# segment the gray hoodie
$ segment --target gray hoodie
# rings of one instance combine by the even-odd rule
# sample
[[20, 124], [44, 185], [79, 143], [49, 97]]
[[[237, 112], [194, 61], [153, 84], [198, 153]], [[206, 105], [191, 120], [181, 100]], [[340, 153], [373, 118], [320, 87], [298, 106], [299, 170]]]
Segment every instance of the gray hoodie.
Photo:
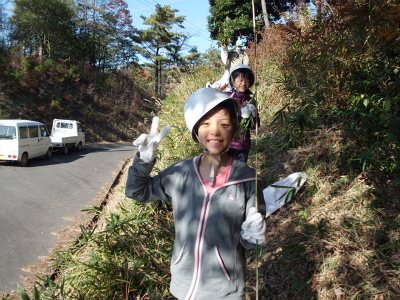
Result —
[[175, 239], [171, 264], [171, 282], [170, 289], [172, 294], [179, 299], [244, 299], [246, 257], [244, 247], [251, 248], [255, 246], [241, 240], [241, 226], [250, 207], [255, 206], [255, 170], [240, 161], [234, 161], [228, 182], [216, 190], [212, 194], [208, 194], [199, 174], [198, 167], [200, 156], [174, 164], [153, 177], [149, 176], [155, 163], [145, 163], [137, 155], [129, 171], [126, 186], [126, 196], [142, 202], [148, 202], [156, 200], [172, 201], [175, 226]]

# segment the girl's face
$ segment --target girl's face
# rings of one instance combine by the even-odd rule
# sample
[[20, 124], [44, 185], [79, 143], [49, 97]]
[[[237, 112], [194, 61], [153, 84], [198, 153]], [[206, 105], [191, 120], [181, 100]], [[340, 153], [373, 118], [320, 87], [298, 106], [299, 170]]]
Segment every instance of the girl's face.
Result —
[[233, 123], [231, 119], [230, 115], [227, 109], [223, 108], [215, 108], [209, 112], [200, 120], [198, 130], [198, 138], [201, 144], [208, 150], [210, 154], [214, 154], [217, 155], [223, 152], [229, 147], [233, 137]]
[[234, 80], [234, 84], [237, 91], [242, 92], [243, 92], [247, 91], [250, 87], [250, 80], [247, 76], [246, 78], [241, 72]]

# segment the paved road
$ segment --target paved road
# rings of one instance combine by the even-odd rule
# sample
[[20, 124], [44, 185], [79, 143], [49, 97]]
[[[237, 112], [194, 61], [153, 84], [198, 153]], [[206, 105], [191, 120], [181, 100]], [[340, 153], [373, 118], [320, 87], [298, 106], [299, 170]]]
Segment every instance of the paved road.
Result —
[[6, 291], [15, 290], [24, 273], [22, 268], [27, 265], [37, 263], [40, 256], [47, 256], [49, 252], [57, 243], [56, 233], [69, 225], [67, 218], [78, 215], [81, 209], [89, 206], [104, 187], [109, 185], [124, 163], [133, 153], [133, 146], [125, 144], [103, 144], [99, 145], [87, 145], [79, 152], [73, 152], [67, 155], [55, 153], [50, 161], [43, 158], [30, 160], [27, 167], [22, 168], [14, 164], [0, 162], [0, 291]]

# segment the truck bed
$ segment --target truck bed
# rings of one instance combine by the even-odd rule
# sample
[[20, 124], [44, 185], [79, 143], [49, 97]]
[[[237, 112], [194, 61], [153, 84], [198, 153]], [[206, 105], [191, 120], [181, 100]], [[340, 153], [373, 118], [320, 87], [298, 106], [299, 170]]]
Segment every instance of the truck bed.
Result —
[[65, 136], [55, 135], [51, 135], [50, 137], [53, 144], [64, 144], [62, 145], [73, 143], [79, 142], [79, 137], [77, 136]]

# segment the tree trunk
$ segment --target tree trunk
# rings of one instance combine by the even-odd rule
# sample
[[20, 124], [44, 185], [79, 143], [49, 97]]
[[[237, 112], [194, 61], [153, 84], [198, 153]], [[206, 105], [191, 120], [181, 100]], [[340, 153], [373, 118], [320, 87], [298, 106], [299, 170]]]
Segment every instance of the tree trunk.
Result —
[[47, 52], [46, 50], [47, 54], [47, 57], [50, 58], [51, 58], [51, 43], [49, 39], [46, 39], [46, 46]]
[[303, 14], [303, 10], [305, 6], [305, 0], [297, 0], [297, 4], [298, 12], [297, 10], [298, 20], [298, 27], [303, 29], [305, 26], [305, 18]]
[[160, 94], [161, 78], [161, 61], [158, 61], [157, 72], [157, 97], [160, 97], [161, 92]]
[[159, 95], [158, 94], [158, 61], [155, 61], [154, 76], [155, 76], [154, 89], [155, 96]]
[[315, 0], [314, 3], [314, 4], [316, 8], [317, 16], [321, 16], [322, 11], [322, 7], [321, 7], [322, 5], [321, 0]]
[[43, 58], [45, 54], [46, 48], [46, 37], [45, 33], [42, 33], [40, 37], [40, 43], [38, 51], [38, 58], [40, 63], [44, 62], [43, 61]]
[[159, 81], [160, 80], [159, 75], [160, 62], [158, 58], [159, 56], [159, 48], [156, 48], [155, 55], [155, 59], [154, 63], [155, 63], [154, 73], [155, 77], [154, 88], [155, 95], [157, 96], [159, 95], [158, 91]]
[[319, 17], [323, 14], [326, 13], [326, 10], [329, 5], [327, 0], [314, 0], [314, 4], [316, 8], [317, 14], [318, 18]]
[[159, 74], [158, 79], [159, 77], [158, 86], [158, 97], [161, 98], [162, 96], [162, 61], [160, 61], [159, 64]]
[[267, 9], [266, 2], [265, 0], [261, 0], [262, 7], [263, 19], [264, 19], [265, 29], [269, 29], [270, 25], [270, 22], [269, 21]]

